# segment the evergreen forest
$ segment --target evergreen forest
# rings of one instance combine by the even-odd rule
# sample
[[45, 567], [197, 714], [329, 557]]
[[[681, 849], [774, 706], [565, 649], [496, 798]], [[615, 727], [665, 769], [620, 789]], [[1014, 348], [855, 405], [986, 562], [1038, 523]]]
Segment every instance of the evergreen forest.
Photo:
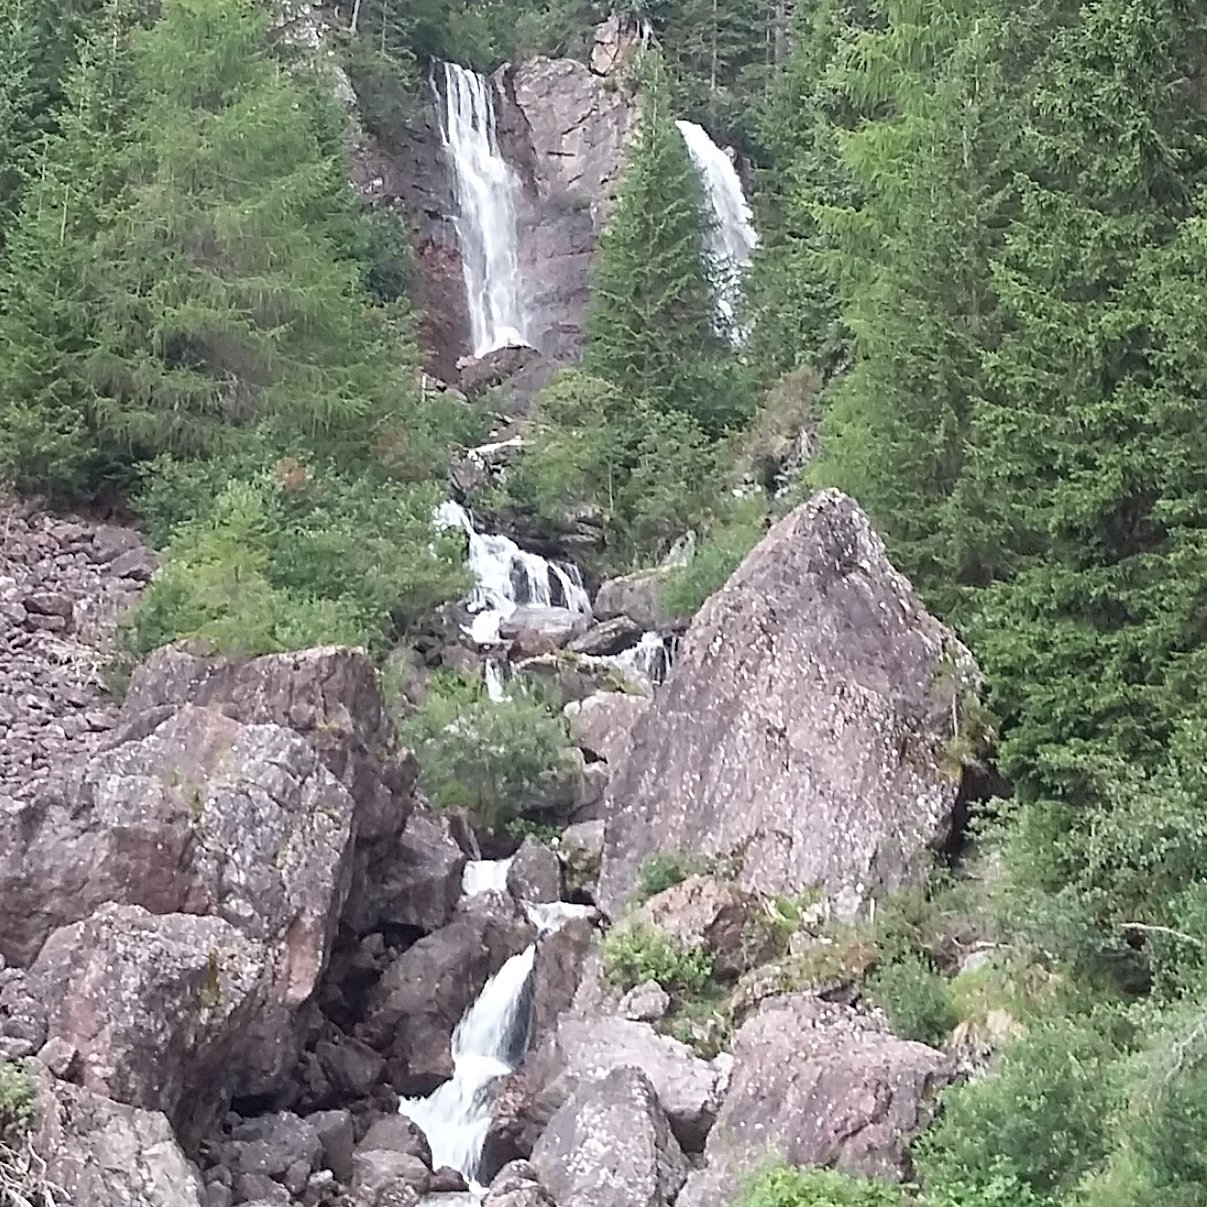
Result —
[[[974, 810], [961, 869], [937, 868], [930, 890], [884, 909], [875, 996], [902, 1031], [925, 1039], [955, 1020], [1013, 1019], [991, 1071], [951, 1090], [913, 1154], [914, 1182], [904, 1188], [836, 1173], [771, 1169], [751, 1182], [741, 1207], [1207, 1207], [1207, 367], [1207, 4], [1188, 0], [634, 0], [627, 11], [650, 35], [629, 81], [644, 110], [596, 262], [583, 359], [544, 392], [536, 432], [497, 503], [552, 520], [571, 503], [597, 509], [608, 525], [597, 576], [654, 565], [690, 530], [697, 553], [666, 586], [670, 604], [688, 613], [719, 587], [771, 521], [823, 486], [855, 497], [925, 601], [974, 651], [987, 683], [981, 721], [958, 755], [993, 770], [1001, 792]], [[164, 559], [124, 637], [129, 661], [184, 635], [242, 654], [351, 642], [383, 656], [467, 584], [459, 541], [432, 528], [452, 450], [484, 437], [487, 415], [422, 387], [409, 243], [397, 219], [360, 201], [348, 184], [349, 121], [324, 66], [271, 7], [253, 0], [0, 0], [0, 480], [20, 493], [135, 515]], [[533, 54], [581, 56], [610, 7], [590, 0], [340, 0], [334, 44], [372, 128], [422, 104], [430, 61], [444, 57], [484, 70]], [[673, 119], [702, 122], [748, 164], [760, 244], [745, 284], [742, 342], [716, 320], [704, 196]], [[991, 965], [951, 978], [941, 936], [969, 919], [997, 945]], [[814, 454], [798, 469], [787, 454], [803, 430]]]

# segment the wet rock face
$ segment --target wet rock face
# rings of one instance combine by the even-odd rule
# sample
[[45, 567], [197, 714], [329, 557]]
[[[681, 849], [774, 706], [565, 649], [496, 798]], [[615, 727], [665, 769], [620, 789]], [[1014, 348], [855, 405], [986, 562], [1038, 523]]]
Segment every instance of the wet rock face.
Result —
[[678, 850], [727, 857], [740, 867], [739, 884], [774, 895], [822, 886], [840, 914], [850, 916], [873, 894], [911, 882], [922, 874], [932, 851], [950, 837], [962, 784], [944, 750], [978, 681], [971, 657], [951, 631], [925, 611], [856, 503], [836, 491], [822, 491], [777, 524], [696, 617], [682, 643], [670, 678], [634, 729], [628, 757], [609, 787], [610, 811], [600, 902], [614, 916], [630, 894], [640, 862], [650, 850]]
[[27, 800], [37, 795], [67, 762], [96, 750], [114, 724], [116, 712], [100, 676], [111, 651], [113, 630], [120, 615], [136, 600], [154, 568], [154, 558], [134, 531], [73, 516], [54, 515], [0, 499], [0, 710], [0, 808], [7, 799]]
[[769, 1000], [741, 1027], [735, 1039], [731, 1080], [705, 1151], [705, 1169], [691, 1176], [679, 1200], [686, 1207], [703, 1207], [731, 1200], [740, 1180], [771, 1148], [791, 1164], [835, 1166], [860, 1175], [899, 1180], [908, 1175], [908, 1147], [931, 1119], [939, 1090], [953, 1077], [954, 1069], [947, 1057], [925, 1045], [897, 1038], [846, 1006], [826, 1004], [811, 996], [795, 995]]

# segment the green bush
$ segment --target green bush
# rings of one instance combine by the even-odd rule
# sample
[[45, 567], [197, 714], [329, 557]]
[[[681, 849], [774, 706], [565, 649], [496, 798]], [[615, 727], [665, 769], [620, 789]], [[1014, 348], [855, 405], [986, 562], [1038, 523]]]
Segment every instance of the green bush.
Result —
[[1120, 1101], [1121, 1051], [1109, 1014], [1094, 1020], [1057, 1019], [1039, 1024], [1003, 1053], [995, 1074], [946, 1091], [938, 1120], [915, 1146], [915, 1165], [925, 1185], [986, 1187], [996, 1178], [1014, 1179], [1037, 1195], [1059, 1197], [1075, 1188], [1084, 1174], [1104, 1159], [1111, 1146], [1109, 1122]]
[[13, 1061], [0, 1060], [0, 1142], [11, 1142], [28, 1131], [34, 1124], [36, 1113], [36, 1105], [34, 1088], [31, 1078], [23, 1066]]
[[900, 1187], [827, 1169], [804, 1169], [778, 1164], [764, 1171], [751, 1180], [739, 1200], [738, 1207], [904, 1207], [906, 1200]]
[[646, 981], [655, 980], [668, 994], [684, 996], [700, 995], [708, 986], [712, 973], [712, 958], [698, 946], [685, 946], [658, 929], [638, 923], [623, 923], [611, 929], [603, 944], [603, 968], [605, 977], [609, 982], [626, 991]]
[[284, 458], [271, 469], [230, 479], [209, 498], [223, 463], [189, 464], [162, 458], [156, 462], [141, 500], [155, 536], [169, 533], [161, 571], [144, 596], [129, 629], [129, 646], [138, 655], [184, 637], [206, 639], [222, 652], [255, 654], [335, 643], [377, 647], [390, 632], [400, 632], [431, 607], [458, 594], [466, 582], [456, 539], [435, 534], [430, 517], [438, 494], [433, 488], [410, 486], [365, 474], [356, 477], [334, 468]]
[[905, 1038], [939, 1046], [957, 1022], [958, 1017], [950, 985], [928, 962], [914, 955], [906, 955], [879, 966], [868, 979], [866, 987], [869, 999], [885, 1013], [896, 1032]]
[[514, 687], [503, 701], [491, 702], [481, 684], [451, 673], [432, 676], [424, 703], [402, 723], [401, 732], [419, 761], [421, 785], [434, 804], [442, 808], [468, 807], [487, 825], [500, 828], [542, 803], [542, 797], [556, 781], [570, 747], [564, 724], [537, 695]]
[[694, 875], [707, 873], [714, 866], [709, 858], [695, 853], [665, 852], [647, 857], [639, 867], [634, 902], [639, 904]]

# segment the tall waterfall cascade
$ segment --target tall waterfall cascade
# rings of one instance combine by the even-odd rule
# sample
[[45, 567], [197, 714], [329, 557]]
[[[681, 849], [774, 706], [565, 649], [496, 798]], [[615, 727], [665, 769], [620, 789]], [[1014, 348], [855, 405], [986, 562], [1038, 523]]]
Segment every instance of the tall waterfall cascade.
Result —
[[[459, 1021], [452, 1037], [453, 1076], [426, 1097], [403, 1099], [398, 1110], [422, 1128], [431, 1148], [433, 1170], [445, 1166], [458, 1170], [478, 1197], [486, 1190], [477, 1180], [494, 1100], [501, 1079], [511, 1072], [522, 1058], [528, 1041], [530, 1000], [527, 987], [535, 964], [536, 944], [509, 958], [487, 983]], [[492, 861], [472, 861], [466, 865], [461, 894], [506, 893], [506, 881], [511, 859]], [[529, 920], [543, 933], [553, 931], [570, 918], [594, 915], [593, 907], [557, 902], [540, 904], [524, 903]]]
[[578, 569], [571, 564], [557, 563], [522, 549], [506, 536], [478, 533], [466, 509], [449, 500], [439, 507], [434, 518], [438, 528], [462, 528], [468, 536], [468, 565], [475, 584], [465, 604], [473, 619], [467, 634], [479, 645], [499, 643], [499, 625], [521, 606], [562, 607], [586, 616], [591, 615], [591, 602]]
[[750, 207], [745, 197], [740, 179], [730, 155], [715, 143], [704, 129], [695, 123], [680, 120], [676, 123], [703, 184], [713, 219], [709, 240], [711, 252], [719, 270], [721, 281], [717, 299], [717, 309], [727, 326], [733, 327], [739, 339], [741, 335], [735, 324], [741, 280], [758, 241]]
[[499, 347], [528, 344], [523, 286], [518, 263], [517, 207], [521, 189], [518, 176], [504, 158], [499, 147], [493, 85], [488, 78], [452, 63], [439, 63], [433, 75], [443, 146], [454, 173], [458, 211], [455, 219], [467, 296], [474, 356], [480, 356]]

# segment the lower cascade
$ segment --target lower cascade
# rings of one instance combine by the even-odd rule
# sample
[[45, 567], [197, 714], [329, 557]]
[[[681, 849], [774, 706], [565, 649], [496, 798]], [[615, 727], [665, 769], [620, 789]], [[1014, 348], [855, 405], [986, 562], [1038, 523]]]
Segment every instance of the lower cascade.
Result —
[[[477, 1179], [497, 1088], [523, 1057], [529, 1034], [529, 1008], [528, 985], [534, 966], [537, 945], [533, 944], [509, 958], [486, 984], [460, 1020], [452, 1037], [453, 1076], [425, 1097], [402, 1099], [398, 1111], [423, 1129], [432, 1151], [432, 1168], [449, 1167], [461, 1173], [475, 1195], [482, 1196], [486, 1188]], [[485, 893], [505, 893], [512, 859], [469, 861], [462, 876], [462, 896]], [[557, 929], [566, 919], [594, 914], [593, 907], [560, 902], [524, 903], [528, 918], [541, 934]]]
[[520, 954], [511, 957], [488, 982], [459, 1023], [452, 1038], [453, 1076], [425, 1098], [404, 1099], [398, 1109], [424, 1131], [431, 1147], [433, 1168], [449, 1167], [458, 1170], [477, 1194], [485, 1190], [476, 1180], [491, 1115], [495, 1088], [501, 1078], [509, 1074], [522, 1056], [528, 1033], [526, 986], [533, 968], [536, 948], [532, 944]]

